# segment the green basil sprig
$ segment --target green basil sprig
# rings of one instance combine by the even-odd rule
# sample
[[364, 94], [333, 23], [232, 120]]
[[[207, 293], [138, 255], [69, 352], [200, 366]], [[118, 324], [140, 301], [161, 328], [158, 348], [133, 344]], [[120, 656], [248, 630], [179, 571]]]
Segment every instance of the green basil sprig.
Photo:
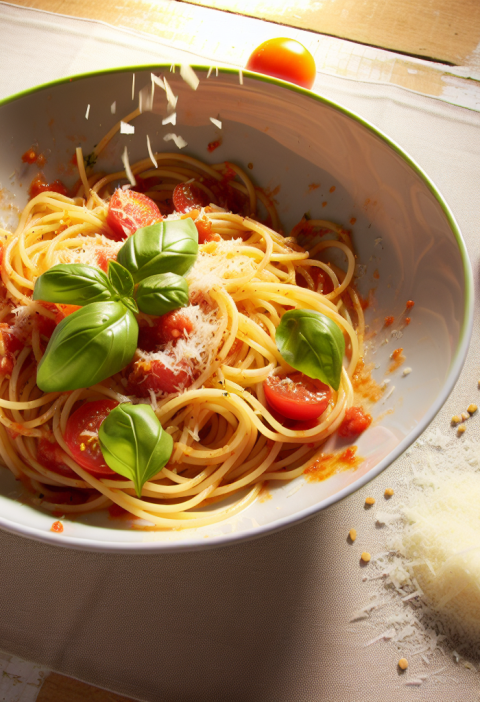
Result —
[[43, 392], [51, 392], [73, 390], [90, 386], [96, 384], [120, 371], [132, 361], [137, 346], [138, 338], [138, 325], [134, 315], [124, 304], [118, 301], [94, 302], [83, 307], [61, 321], [54, 331], [37, 371], [37, 385]]
[[62, 264], [52, 267], [36, 280], [32, 299], [55, 303], [78, 305], [82, 308], [64, 319], [54, 331], [37, 371], [37, 386], [45, 392], [66, 391], [86, 387], [100, 382], [120, 371], [130, 363], [136, 350], [139, 330], [135, 315], [138, 311], [137, 300], [141, 310], [147, 314], [162, 315], [188, 304], [188, 285], [182, 275], [195, 263], [198, 251], [198, 233], [193, 221], [188, 218], [184, 220], [164, 221], [137, 231], [121, 248], [116, 261], [109, 261], [108, 275], [96, 267], [80, 264]]
[[179, 308], [187, 306], [189, 301], [188, 290], [188, 284], [184, 277], [171, 273], [164, 273], [146, 278], [139, 283], [136, 293], [136, 299], [139, 309], [143, 312], [147, 314], [160, 316]]
[[278, 350], [286, 362], [295, 369], [314, 379], [318, 379], [336, 390], [339, 388], [345, 345], [344, 335], [338, 325], [327, 316], [315, 311], [302, 309], [289, 310], [284, 314], [277, 329], [275, 338]]
[[100, 427], [98, 436], [102, 453], [106, 463], [113, 471], [133, 481], [137, 495], [141, 498], [142, 486], [162, 469], [170, 458], [173, 448], [173, 438], [164, 431], [161, 424], [150, 406], [145, 404], [120, 404], [111, 411]]
[[107, 275], [100, 269], [92, 266], [80, 264], [60, 264], [54, 266], [41, 275], [36, 281], [33, 293], [33, 300], [83, 306], [91, 303], [111, 300], [115, 295], [115, 291]]
[[171, 272], [181, 275], [185, 274], [195, 262], [198, 254], [198, 233], [192, 218], [165, 221], [137, 230], [134, 235], [128, 238], [118, 253], [117, 261], [130, 271], [136, 283], [148, 277], [159, 274]]

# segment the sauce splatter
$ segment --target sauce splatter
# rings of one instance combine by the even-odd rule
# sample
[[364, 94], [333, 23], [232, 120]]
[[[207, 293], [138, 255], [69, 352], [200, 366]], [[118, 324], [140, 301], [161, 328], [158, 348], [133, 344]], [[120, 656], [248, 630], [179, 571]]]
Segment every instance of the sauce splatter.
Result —
[[362, 358], [358, 363], [352, 378], [352, 384], [356, 397], [360, 397], [368, 400], [373, 403], [378, 401], [383, 395], [384, 391], [376, 381], [371, 376], [371, 372], [373, 369], [373, 364], [366, 365]]
[[309, 482], [320, 482], [328, 478], [337, 473], [349, 470], [356, 469], [364, 460], [360, 457], [356, 456], [357, 446], [351, 446], [340, 453], [332, 454], [323, 454], [318, 458], [305, 470], [304, 474]]
[[332, 193], [336, 190], [336, 186], [332, 186], [329, 190], [330, 193]]
[[355, 219], [357, 218], [353, 217], [350, 220], [350, 224], [353, 225], [355, 224], [357, 220]]
[[32, 181], [29, 190], [30, 198], [34, 198], [41, 193], [51, 191], [63, 195], [68, 195], [68, 191], [65, 185], [59, 180], [55, 180], [51, 183], [47, 182], [43, 174], [39, 173]]
[[386, 316], [384, 320], [384, 326], [387, 327], [391, 326], [392, 325], [394, 321], [394, 317], [392, 316]]
[[405, 355], [403, 353], [403, 348], [401, 347], [392, 352], [391, 357], [392, 363], [389, 368], [389, 372], [392, 373], [396, 370], [403, 364], [406, 359]]
[[208, 143], [207, 149], [210, 153], [217, 149], [222, 143], [222, 139], [219, 139]]
[[308, 191], [309, 193], [312, 192], [317, 189], [320, 188], [321, 184], [317, 183], [312, 183], [308, 185]]

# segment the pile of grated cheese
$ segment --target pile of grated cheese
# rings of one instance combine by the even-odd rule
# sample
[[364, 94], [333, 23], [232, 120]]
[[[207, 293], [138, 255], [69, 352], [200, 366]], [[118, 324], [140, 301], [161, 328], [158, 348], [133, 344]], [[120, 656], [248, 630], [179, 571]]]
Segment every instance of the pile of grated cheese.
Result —
[[428, 680], [441, 680], [444, 676], [445, 666], [433, 671], [431, 663], [445, 661], [444, 654], [472, 671], [476, 671], [471, 659], [476, 657], [480, 637], [480, 444], [463, 437], [445, 436], [438, 429], [425, 435], [406, 454], [410, 461], [407, 471], [395, 490], [395, 499], [380, 505], [373, 517], [374, 524], [381, 529], [381, 550], [373, 556], [362, 581], [370, 583], [371, 602], [352, 617], [351, 622], [366, 622], [378, 632], [364, 645], [369, 646], [385, 640], [393, 643], [401, 656], [407, 657], [411, 663], [405, 686], [419, 686]]
[[187, 362], [191, 369], [200, 374], [210, 366], [217, 351], [217, 346], [215, 342], [215, 335], [221, 323], [216, 310], [206, 311], [199, 305], [190, 305], [181, 309], [182, 315], [192, 322], [193, 331], [185, 336], [167, 344], [164, 349], [154, 352], [147, 352], [137, 349], [138, 358], [151, 361], [158, 360], [172, 371], [181, 366], [181, 362]]

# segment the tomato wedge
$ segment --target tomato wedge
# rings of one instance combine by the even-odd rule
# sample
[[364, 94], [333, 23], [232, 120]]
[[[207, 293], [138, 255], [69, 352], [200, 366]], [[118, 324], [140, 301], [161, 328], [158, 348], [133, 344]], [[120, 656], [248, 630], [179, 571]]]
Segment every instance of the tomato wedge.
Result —
[[154, 201], [144, 194], [131, 190], [123, 190], [119, 188], [114, 193], [109, 201], [107, 218], [107, 222], [113, 233], [113, 239], [117, 241], [121, 241], [134, 233], [139, 229], [153, 224], [162, 220], [163, 217]]
[[284, 379], [277, 376], [271, 376], [266, 379], [263, 386], [267, 402], [273, 409], [286, 418], [303, 421], [316, 419], [327, 409], [332, 393], [330, 387], [318, 380], [312, 379], [301, 373], [294, 373]]
[[106, 399], [85, 403], [70, 416], [67, 422], [65, 434], [65, 440], [76, 462], [88, 472], [96, 477], [110, 477], [118, 475], [106, 465], [100, 447], [98, 439], [90, 433], [97, 435], [100, 426], [111, 410], [115, 408], [119, 403], [113, 400]]
[[174, 187], [172, 198], [176, 212], [186, 213], [194, 209], [200, 209], [209, 205], [209, 198], [199, 187], [192, 183], [180, 183]]
[[311, 89], [315, 81], [316, 70], [315, 62], [310, 52], [298, 41], [288, 38], [274, 38], [263, 43], [254, 50], [247, 63], [246, 68], [252, 71], [272, 76], [298, 85], [302, 87]]
[[174, 393], [190, 385], [192, 381], [192, 376], [189, 367], [186, 362], [181, 362], [175, 370], [168, 368], [159, 360], [153, 360], [151, 361], [139, 361], [135, 362], [133, 372], [129, 375], [128, 382], [127, 391], [139, 397], [148, 397], [150, 389], [155, 393]]

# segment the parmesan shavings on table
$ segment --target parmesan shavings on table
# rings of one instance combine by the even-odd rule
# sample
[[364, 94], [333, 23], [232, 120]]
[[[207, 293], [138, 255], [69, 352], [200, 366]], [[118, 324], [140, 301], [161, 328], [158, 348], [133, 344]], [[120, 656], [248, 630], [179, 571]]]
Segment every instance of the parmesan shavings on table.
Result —
[[424, 435], [406, 455], [410, 457], [409, 474], [395, 487], [394, 498], [385, 501], [372, 516], [383, 537], [382, 553], [373, 552], [368, 572], [363, 571], [362, 578], [373, 590], [372, 603], [353, 615], [351, 623], [368, 619], [380, 632], [363, 645], [369, 646], [387, 640], [410, 662], [404, 685], [418, 686], [430, 681], [446, 680], [445, 667], [427, 673], [425, 667], [438, 660], [442, 654], [450, 656], [465, 669], [477, 670], [468, 658], [477, 653], [476, 646], [480, 638], [480, 444], [452, 434], [446, 436], [437, 429]]

